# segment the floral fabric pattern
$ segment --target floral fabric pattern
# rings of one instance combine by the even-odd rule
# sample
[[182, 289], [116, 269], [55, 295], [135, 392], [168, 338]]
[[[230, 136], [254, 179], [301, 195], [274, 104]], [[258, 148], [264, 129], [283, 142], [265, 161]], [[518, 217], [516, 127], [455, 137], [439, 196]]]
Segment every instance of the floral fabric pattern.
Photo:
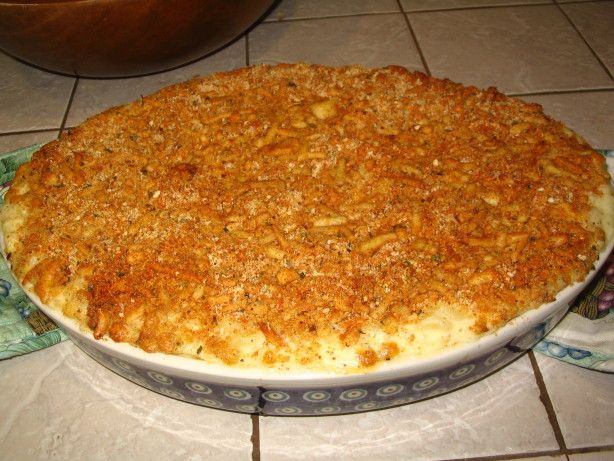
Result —
[[[4, 258], [0, 256], [0, 360], [42, 349], [58, 343], [66, 338], [64, 333], [28, 299], [13, 276]], [[18, 166], [28, 161], [32, 155], [40, 146], [36, 145], [15, 151], [0, 157], [0, 207], [3, 203], [3, 199]]]

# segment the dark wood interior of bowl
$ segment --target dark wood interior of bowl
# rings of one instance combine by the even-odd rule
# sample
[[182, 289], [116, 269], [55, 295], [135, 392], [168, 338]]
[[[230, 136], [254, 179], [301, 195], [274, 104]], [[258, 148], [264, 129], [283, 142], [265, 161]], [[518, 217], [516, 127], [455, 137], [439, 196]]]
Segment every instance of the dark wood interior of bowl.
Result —
[[16, 58], [49, 70], [72, 75], [102, 77], [141, 75], [175, 67], [194, 60], [227, 44], [253, 24], [275, 1], [270, 0], [83, 0], [22, 2], [0, 2], [0, 49]]

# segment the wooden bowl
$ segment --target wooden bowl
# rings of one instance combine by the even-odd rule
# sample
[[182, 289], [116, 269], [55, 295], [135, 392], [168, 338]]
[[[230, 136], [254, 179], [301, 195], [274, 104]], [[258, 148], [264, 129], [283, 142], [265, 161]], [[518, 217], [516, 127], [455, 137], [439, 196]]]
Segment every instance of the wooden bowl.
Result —
[[275, 0], [22, 0], [0, 1], [0, 49], [10, 55], [31, 64], [59, 73], [89, 77], [117, 77], [141, 75], [169, 69], [193, 61], [225, 45], [241, 34], [271, 7]]

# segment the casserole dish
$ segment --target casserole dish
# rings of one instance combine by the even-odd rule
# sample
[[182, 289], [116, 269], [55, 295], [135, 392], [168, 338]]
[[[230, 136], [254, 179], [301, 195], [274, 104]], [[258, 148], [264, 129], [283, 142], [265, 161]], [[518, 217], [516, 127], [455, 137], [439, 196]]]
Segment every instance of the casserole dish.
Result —
[[369, 410], [410, 402], [458, 388], [497, 369], [531, 346], [555, 324], [581, 289], [596, 260], [603, 264], [611, 238], [613, 197], [603, 158], [570, 130], [543, 114], [541, 107], [505, 97], [494, 89], [482, 91], [392, 66], [381, 69], [288, 64], [274, 67], [256, 66], [193, 80], [167, 88], [142, 100], [101, 113], [37, 152], [30, 163], [19, 168], [1, 214], [6, 251], [18, 279], [33, 297], [92, 356], [135, 382], [172, 397], [214, 407], [265, 414], [328, 414]]
[[569, 306], [605, 261], [614, 245], [611, 241], [601, 254], [595, 268], [584, 281], [568, 287], [561, 291], [554, 301], [517, 317], [496, 332], [483, 336], [478, 341], [427, 358], [381, 366], [374, 371], [344, 376], [322, 373], [282, 374], [231, 369], [204, 363], [194, 359], [157, 353], [148, 353], [128, 344], [114, 342], [108, 339], [95, 340], [92, 335], [81, 330], [75, 321], [44, 305], [35, 294], [26, 292], [35, 304], [63, 329], [72, 341], [90, 357], [105, 367], [140, 386], [172, 398], [207, 407], [245, 413], [275, 416], [324, 415], [355, 413], [402, 405], [440, 395], [469, 385], [496, 371], [518, 358], [545, 336], [566, 313]]
[[[343, 376], [328, 374], [308, 374], [284, 375], [271, 373], [259, 374], [213, 366], [193, 359], [156, 353], [147, 353], [133, 346], [107, 340], [96, 340], [91, 333], [82, 331], [75, 321], [44, 305], [35, 294], [27, 293], [32, 301], [56, 323], [83, 352], [102, 365], [135, 384], [169, 397], [206, 407], [251, 414], [286, 416], [347, 414], [380, 409], [411, 403], [456, 390], [475, 382], [505, 366], [522, 355], [544, 337], [566, 313], [569, 306], [605, 262], [614, 245], [611, 241], [601, 253], [594, 269], [583, 282], [569, 287], [560, 292], [555, 301], [521, 315], [494, 333], [482, 337], [479, 341], [429, 358], [383, 367], [373, 372]], [[35, 147], [19, 150], [27, 155], [8, 155], [15, 168], [37, 151]]]

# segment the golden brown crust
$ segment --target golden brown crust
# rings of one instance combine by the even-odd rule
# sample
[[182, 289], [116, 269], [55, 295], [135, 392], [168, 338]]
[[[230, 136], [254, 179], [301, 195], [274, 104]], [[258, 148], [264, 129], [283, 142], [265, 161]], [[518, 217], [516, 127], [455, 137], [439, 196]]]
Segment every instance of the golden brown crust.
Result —
[[[263, 364], [284, 363], [292, 353], [306, 366], [318, 366], [317, 343], [334, 336], [346, 347], [355, 347], [366, 330], [381, 330], [392, 338], [400, 326], [427, 318], [441, 302], [472, 318], [474, 333], [493, 330], [522, 312], [551, 300], [561, 288], [586, 276], [604, 242], [604, 230], [590, 222], [591, 200], [609, 180], [602, 158], [572, 132], [544, 115], [540, 106], [505, 97], [494, 89], [482, 91], [395, 67], [374, 70], [301, 65], [251, 67], [175, 85], [126, 106], [107, 110], [39, 151], [30, 163], [21, 167], [6, 198], [8, 206], [22, 206], [28, 216], [15, 233], [20, 243], [10, 250], [12, 266], [20, 279], [49, 304], [69, 285], [87, 311], [71, 315], [87, 321], [95, 336], [133, 343], [148, 351], [185, 354], [187, 344], [196, 356], [208, 353], [231, 365], [244, 361], [237, 338], [261, 335], [267, 347], [256, 354]], [[398, 343], [384, 340], [380, 348], [359, 348], [358, 362], [365, 367], [399, 355]]]

